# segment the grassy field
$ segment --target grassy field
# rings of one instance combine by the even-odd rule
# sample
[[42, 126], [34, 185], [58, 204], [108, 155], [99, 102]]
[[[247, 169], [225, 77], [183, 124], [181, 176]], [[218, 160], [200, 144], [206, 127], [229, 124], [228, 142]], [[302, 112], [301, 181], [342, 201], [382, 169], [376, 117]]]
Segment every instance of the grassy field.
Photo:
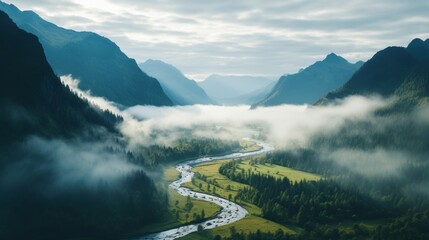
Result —
[[[204, 239], [211, 238], [217, 235], [224, 236], [229, 236], [231, 227], [233, 227], [239, 232], [254, 232], [258, 229], [264, 232], [274, 232], [279, 229], [281, 229], [286, 233], [293, 234], [300, 230], [292, 227], [287, 227], [265, 219], [260, 217], [261, 215], [261, 209], [255, 205], [247, 202], [241, 202], [237, 202], [249, 211], [250, 215], [246, 216], [246, 218], [237, 222], [221, 227], [192, 234], [181, 239]], [[222, 164], [232, 160], [223, 160], [210, 163], [205, 163], [198, 165], [193, 168], [193, 171], [198, 173], [207, 177], [207, 181], [203, 181], [199, 179], [195, 179], [193, 183], [191, 182], [185, 184], [185, 186], [196, 191], [207, 193], [229, 199], [229, 198], [233, 200], [236, 195], [238, 190], [248, 185], [235, 182], [220, 174], [218, 170]], [[259, 164], [252, 166], [250, 164], [250, 160], [243, 160], [238, 167], [246, 170], [249, 169], [253, 172], [259, 172], [268, 174], [279, 177], [287, 177], [293, 181], [307, 180], [310, 181], [322, 179], [317, 175], [276, 165], [263, 165]]]
[[272, 176], [280, 178], [287, 177], [290, 181], [294, 182], [298, 182], [303, 180], [312, 181], [316, 181], [321, 179], [321, 176], [314, 174], [289, 168], [273, 164], [259, 164], [252, 166], [249, 160], [240, 163], [238, 169], [243, 169], [247, 172], [250, 169], [253, 173], [257, 173], [268, 174]]
[[[204, 209], [206, 218], [209, 218], [217, 214], [221, 209], [219, 206], [213, 203], [205, 201], [193, 199], [191, 197], [191, 201], [194, 205], [190, 211], [185, 211], [185, 207], [187, 200], [187, 198], [179, 194], [171, 188], [168, 188], [169, 200], [169, 208], [171, 212], [175, 215], [177, 220], [182, 224], [186, 223], [193, 220], [192, 216], [195, 214], [200, 214]], [[166, 185], [167, 185], [179, 178], [179, 172], [173, 167], [169, 167], [165, 169], [163, 178]], [[188, 218], [185, 216], [188, 215]]]
[[262, 218], [254, 215], [248, 215], [243, 219], [237, 222], [227, 225], [223, 226], [213, 229], [200, 232], [193, 233], [182, 238], [180, 238], [181, 240], [208, 239], [213, 239], [216, 235], [225, 236], [229, 236], [231, 227], [233, 227], [239, 232], [246, 232], [244, 233], [256, 232], [257, 228], [265, 232], [273, 232], [273, 233], [279, 229], [283, 230], [284, 233], [295, 234], [296, 232], [290, 228], [284, 226], [268, 220]]
[[241, 141], [240, 139], [240, 145], [242, 149], [240, 152], [244, 153], [246, 152], [250, 152], [257, 151], [261, 149], [262, 148], [255, 143], [255, 142], [247, 140], [242, 139]]

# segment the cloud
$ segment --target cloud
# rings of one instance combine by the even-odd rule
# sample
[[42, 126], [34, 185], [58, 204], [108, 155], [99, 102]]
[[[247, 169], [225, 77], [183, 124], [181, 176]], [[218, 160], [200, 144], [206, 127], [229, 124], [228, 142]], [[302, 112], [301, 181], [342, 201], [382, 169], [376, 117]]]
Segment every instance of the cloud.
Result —
[[369, 177], [381, 177], [394, 175], [399, 176], [400, 171], [403, 170], [403, 166], [406, 165], [408, 159], [410, 159], [410, 155], [400, 151], [388, 150], [381, 148], [371, 150], [343, 149], [335, 150], [329, 153], [324, 152], [324, 158], [334, 161], [339, 166], [347, 169], [364, 176]]
[[123, 1], [101, 0], [88, 1], [78, 0], [71, 1], [63, 0], [56, 1], [42, 0], [29, 1], [19, 0], [8, 0], [24, 9], [34, 9], [45, 18], [65, 27], [97, 32], [112, 39], [130, 56], [141, 62], [147, 59], [161, 59], [174, 65], [187, 74], [202, 78], [213, 73], [255, 75], [275, 75], [280, 76], [286, 73], [293, 73], [332, 52], [342, 55], [353, 61], [368, 59], [377, 51], [387, 46], [394, 45], [404, 46], [414, 37], [429, 38], [426, 27], [429, 23], [427, 12], [429, 1], [419, 0], [411, 2], [396, 0], [368, 1], [306, 1], [302, 0], [284, 1], [278, 0], [263, 2], [254, 0], [220, 1], [199, 1], [195, 0], [177, 1], [145, 1], [127, 0]]
[[107, 110], [117, 115], [121, 115], [122, 113], [119, 109], [117, 104], [102, 97], [93, 96], [89, 90], [88, 91], [84, 91], [80, 89], [79, 88], [79, 80], [74, 78], [70, 75], [66, 75], [60, 77], [62, 83], [70, 88], [72, 92], [73, 92], [78, 96], [81, 98], [88, 100], [89, 103], [94, 105], [103, 110]]
[[250, 110], [248, 106], [207, 106], [203, 105], [168, 107], [138, 106], [127, 109], [126, 113], [138, 119], [131, 122], [125, 121], [120, 127], [125, 135], [137, 143], [147, 144], [154, 143], [168, 143], [176, 138], [185, 137], [191, 134], [199, 136], [206, 136], [238, 139], [260, 134], [261, 127], [269, 141], [281, 148], [290, 148], [306, 146], [312, 135], [325, 131], [332, 132], [341, 127], [346, 121], [364, 119], [368, 117], [373, 111], [386, 105], [386, 102], [378, 98], [351, 97], [334, 105], [322, 107], [287, 105]]
[[[13, 187], [20, 184], [25, 184], [32, 179], [39, 183], [46, 183], [42, 192], [54, 192], [58, 190], [77, 187], [83, 187], [90, 188], [98, 186], [100, 183], [105, 184], [113, 184], [124, 177], [131, 172], [138, 170], [142, 170], [142, 168], [128, 162], [123, 154], [115, 153], [108, 149], [113, 146], [107, 143], [91, 142], [82, 141], [78, 139], [70, 140], [65, 140], [53, 139], [49, 140], [33, 136], [20, 143], [11, 157], [18, 159], [11, 164], [3, 171], [0, 179], [0, 183], [4, 186]], [[43, 176], [44, 180], [39, 178]]]

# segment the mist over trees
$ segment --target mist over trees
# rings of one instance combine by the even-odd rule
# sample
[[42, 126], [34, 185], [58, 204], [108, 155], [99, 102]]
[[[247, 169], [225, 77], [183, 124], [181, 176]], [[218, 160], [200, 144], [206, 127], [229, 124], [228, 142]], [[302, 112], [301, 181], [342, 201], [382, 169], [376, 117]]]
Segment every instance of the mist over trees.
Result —
[[72, 93], [69, 88], [61, 84], [60, 79], [55, 75], [47, 62], [42, 48], [36, 37], [18, 28], [5, 13], [0, 12], [0, 50], [1, 54], [0, 79], [2, 86], [0, 90], [0, 196], [0, 239], [52, 239], [78, 237], [83, 236], [108, 239], [116, 239], [124, 234], [161, 218], [165, 209], [166, 196], [159, 192], [154, 183], [141, 168], [128, 162], [126, 155], [110, 150], [125, 148], [116, 125], [122, 118], [101, 110]]

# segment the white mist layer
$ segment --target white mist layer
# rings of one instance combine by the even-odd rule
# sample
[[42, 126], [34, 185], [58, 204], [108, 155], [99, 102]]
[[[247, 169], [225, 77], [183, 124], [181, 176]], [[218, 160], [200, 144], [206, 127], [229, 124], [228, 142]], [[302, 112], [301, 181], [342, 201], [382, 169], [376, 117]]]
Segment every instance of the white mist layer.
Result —
[[126, 122], [121, 126], [122, 132], [135, 141], [142, 143], [148, 143], [154, 140], [149, 137], [161, 132], [166, 133], [165, 141], [180, 137], [178, 130], [188, 129], [198, 136], [238, 139], [256, 132], [254, 126], [259, 126], [263, 128], [269, 142], [281, 148], [304, 147], [312, 135], [322, 132], [332, 132], [342, 126], [346, 121], [366, 119], [376, 110], [388, 104], [379, 98], [350, 97], [333, 105], [318, 107], [303, 105], [287, 105], [259, 108], [250, 111], [249, 106], [223, 106], [203, 105], [168, 107], [138, 106], [129, 108], [125, 111], [140, 121]]

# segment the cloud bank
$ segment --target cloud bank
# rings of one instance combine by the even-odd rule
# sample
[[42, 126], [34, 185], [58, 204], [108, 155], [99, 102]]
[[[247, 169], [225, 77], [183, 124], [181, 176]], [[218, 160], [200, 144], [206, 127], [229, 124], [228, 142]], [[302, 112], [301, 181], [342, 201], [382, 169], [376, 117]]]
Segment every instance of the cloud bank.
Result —
[[[174, 139], [180, 137], [185, 137], [186, 135], [180, 136], [184, 129], [188, 130], [187, 134], [198, 136], [239, 139], [243, 137], [249, 137], [264, 134], [268, 141], [280, 148], [293, 148], [306, 146], [312, 135], [322, 132], [334, 132], [348, 121], [365, 119], [377, 109], [386, 106], [387, 102], [379, 98], [351, 97], [345, 100], [329, 106], [321, 107], [316, 107], [304, 105], [286, 105], [249, 110], [249, 106], [211, 106], [203, 105], [168, 107], [138, 106], [128, 108], [125, 112], [141, 121], [125, 122], [121, 127], [122, 131], [133, 140], [144, 144], [155, 143]], [[150, 137], [158, 135], [162, 135], [154, 140]]]
[[[30, 137], [21, 143], [17, 149], [17, 153], [12, 153], [12, 157], [19, 160], [7, 167], [2, 173], [0, 179], [0, 183], [6, 186], [15, 188], [21, 184], [27, 184], [28, 179], [33, 179], [39, 183], [44, 184], [42, 192], [49, 194], [66, 189], [72, 189], [78, 187], [91, 188], [95, 188], [102, 184], [114, 184], [121, 180], [130, 173], [137, 170], [142, 170], [142, 168], [128, 162], [123, 154], [115, 153], [109, 150], [109, 145], [100, 143], [75, 140], [70, 141], [55, 139], [48, 140], [38, 137]], [[44, 180], [40, 179], [42, 175]]]

